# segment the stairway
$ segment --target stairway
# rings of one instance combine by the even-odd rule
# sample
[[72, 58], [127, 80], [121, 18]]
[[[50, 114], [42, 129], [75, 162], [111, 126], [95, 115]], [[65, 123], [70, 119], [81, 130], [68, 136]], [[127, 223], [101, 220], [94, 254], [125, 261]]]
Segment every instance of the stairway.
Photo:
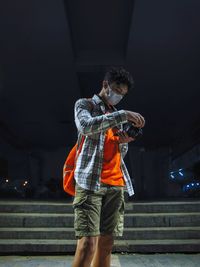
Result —
[[[200, 252], [200, 201], [185, 201], [179, 202], [144, 202], [126, 203], [126, 210], [124, 236], [115, 240], [114, 252], [139, 252], [143, 253], [158, 252]], [[71, 203], [42, 201], [16, 201], [0, 200], [0, 255], [11, 254], [19, 254], [23, 255], [34, 254], [57, 254], [74, 253], [76, 244], [73, 227], [73, 211]]]

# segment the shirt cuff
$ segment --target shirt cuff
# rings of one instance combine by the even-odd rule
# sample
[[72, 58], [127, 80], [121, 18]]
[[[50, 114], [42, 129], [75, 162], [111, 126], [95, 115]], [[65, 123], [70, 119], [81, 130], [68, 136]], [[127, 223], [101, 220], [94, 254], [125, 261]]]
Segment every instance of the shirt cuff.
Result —
[[116, 119], [118, 123], [122, 123], [123, 124], [128, 122], [127, 116], [125, 111], [123, 110], [119, 110], [121, 111], [117, 111], [118, 113], [118, 117], [117, 115]]

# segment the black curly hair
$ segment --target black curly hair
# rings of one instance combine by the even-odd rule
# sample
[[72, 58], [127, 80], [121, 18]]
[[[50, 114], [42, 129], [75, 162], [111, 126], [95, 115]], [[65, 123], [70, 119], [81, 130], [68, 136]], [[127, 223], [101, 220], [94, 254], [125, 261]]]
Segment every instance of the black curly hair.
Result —
[[130, 73], [127, 71], [122, 67], [112, 67], [108, 69], [104, 77], [104, 80], [107, 80], [110, 85], [112, 82], [116, 82], [118, 84], [126, 84], [128, 86], [128, 90], [132, 89], [134, 86], [134, 81]]

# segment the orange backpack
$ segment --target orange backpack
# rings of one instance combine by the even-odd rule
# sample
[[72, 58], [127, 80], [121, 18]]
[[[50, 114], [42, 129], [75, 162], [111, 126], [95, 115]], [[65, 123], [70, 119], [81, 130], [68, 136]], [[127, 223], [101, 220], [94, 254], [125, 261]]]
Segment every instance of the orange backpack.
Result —
[[83, 136], [82, 139], [78, 150], [77, 151], [78, 145], [78, 143], [76, 143], [69, 153], [64, 164], [63, 171], [63, 187], [64, 191], [73, 196], [75, 195], [75, 184], [74, 173], [76, 165], [76, 161], [81, 151], [84, 141], [85, 138]]

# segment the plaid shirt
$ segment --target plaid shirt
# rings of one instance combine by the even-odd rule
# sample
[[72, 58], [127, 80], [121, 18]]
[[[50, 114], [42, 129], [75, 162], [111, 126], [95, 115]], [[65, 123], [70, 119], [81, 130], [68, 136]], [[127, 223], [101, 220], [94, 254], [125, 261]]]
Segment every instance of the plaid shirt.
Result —
[[[103, 161], [105, 135], [106, 131], [110, 128], [117, 127], [122, 130], [123, 128], [122, 124], [127, 123], [127, 118], [126, 114], [124, 110], [117, 111], [117, 108], [111, 113], [106, 113], [106, 107], [104, 103], [98, 95], [94, 95], [92, 99], [83, 98], [76, 101], [74, 109], [75, 117], [75, 122], [78, 132], [78, 146], [81, 141], [83, 136], [85, 136], [84, 142], [80, 153], [77, 159], [76, 164], [74, 175], [76, 182], [83, 188], [94, 191], [99, 190], [100, 186], [101, 173]], [[121, 156], [121, 168], [128, 192], [130, 196], [134, 194], [134, 191], [131, 180], [123, 159], [128, 151], [128, 143], [119, 144]]]

